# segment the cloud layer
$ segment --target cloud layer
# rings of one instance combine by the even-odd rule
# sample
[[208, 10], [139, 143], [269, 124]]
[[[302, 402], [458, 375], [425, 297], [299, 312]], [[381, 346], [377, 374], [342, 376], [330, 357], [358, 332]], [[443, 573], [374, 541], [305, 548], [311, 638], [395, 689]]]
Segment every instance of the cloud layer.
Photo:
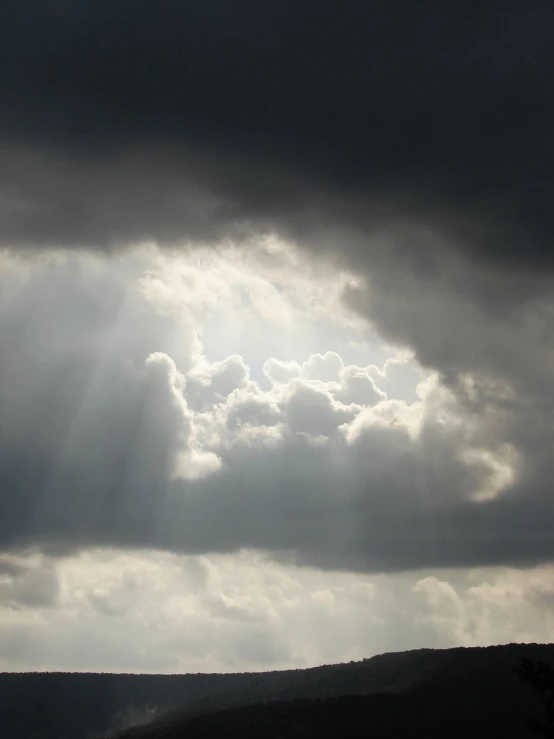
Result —
[[135, 551], [91, 550], [80, 555], [55, 561], [35, 556], [0, 558], [0, 667], [5, 670], [41, 669], [166, 672], [221, 672], [295, 668], [360, 659], [373, 654], [411, 648], [485, 645], [505, 642], [552, 641], [554, 630], [552, 611], [552, 568], [543, 567], [532, 570], [478, 570], [465, 573], [443, 572], [440, 577], [427, 573], [371, 577], [282, 566], [248, 551], [237, 556], [188, 557]]

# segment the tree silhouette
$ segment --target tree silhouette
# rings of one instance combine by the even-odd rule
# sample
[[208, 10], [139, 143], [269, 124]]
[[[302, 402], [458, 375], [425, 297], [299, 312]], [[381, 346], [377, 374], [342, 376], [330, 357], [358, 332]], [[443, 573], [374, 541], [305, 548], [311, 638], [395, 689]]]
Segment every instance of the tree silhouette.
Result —
[[515, 670], [522, 680], [530, 685], [540, 696], [546, 716], [545, 720], [541, 721], [536, 719], [528, 719], [528, 726], [539, 735], [550, 739], [554, 739], [554, 669], [549, 665], [542, 662], [535, 662], [528, 659], [524, 659], [520, 667]]

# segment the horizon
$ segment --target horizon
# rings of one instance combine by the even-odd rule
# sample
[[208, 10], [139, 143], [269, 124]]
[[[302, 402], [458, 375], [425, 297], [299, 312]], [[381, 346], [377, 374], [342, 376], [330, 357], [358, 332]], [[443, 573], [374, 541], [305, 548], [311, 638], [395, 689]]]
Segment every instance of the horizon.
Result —
[[198, 673], [186, 672], [180, 673], [99, 671], [75, 670], [71, 671], [63, 670], [46, 670], [40, 669], [32, 670], [0, 671], [0, 675], [88, 675], [164, 677], [171, 677], [205, 675], [260, 675], [268, 673], [279, 673], [318, 670], [327, 667], [338, 667], [362, 664], [376, 658], [418, 652], [478, 651], [496, 649], [507, 647], [541, 647], [554, 646], [554, 643], [536, 642], [510, 642], [494, 644], [465, 646], [443, 647], [416, 647], [400, 651], [391, 651], [379, 653], [357, 659], [344, 662], [326, 663], [300, 667], [284, 668], [272, 670], [254, 671], [202, 672]]

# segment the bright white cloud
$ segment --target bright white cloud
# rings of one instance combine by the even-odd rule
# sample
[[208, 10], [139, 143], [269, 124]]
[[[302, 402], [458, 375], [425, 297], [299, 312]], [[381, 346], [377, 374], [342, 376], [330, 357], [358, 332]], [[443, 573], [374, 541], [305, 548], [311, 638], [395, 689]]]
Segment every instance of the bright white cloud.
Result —
[[223, 243], [218, 247], [193, 245], [187, 250], [170, 253], [152, 252], [152, 261], [140, 283], [146, 298], [164, 310], [174, 312], [189, 312], [205, 318], [214, 312], [223, 313], [232, 310], [247, 322], [257, 316], [275, 325], [281, 325], [292, 331], [296, 322], [307, 319], [313, 321], [323, 317], [329, 323], [337, 323], [342, 326], [361, 327], [365, 323], [343, 305], [342, 296], [346, 288], [357, 284], [356, 277], [325, 262], [316, 262], [308, 259], [292, 245], [272, 236], [260, 237], [248, 244]]

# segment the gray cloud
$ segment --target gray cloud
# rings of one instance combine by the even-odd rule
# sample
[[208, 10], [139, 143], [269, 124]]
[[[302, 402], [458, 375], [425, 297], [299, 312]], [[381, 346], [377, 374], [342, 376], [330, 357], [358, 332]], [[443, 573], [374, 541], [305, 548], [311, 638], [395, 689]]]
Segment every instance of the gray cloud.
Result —
[[53, 608], [59, 605], [60, 586], [59, 575], [53, 563], [41, 557], [28, 559], [0, 555], [0, 605], [12, 609], [31, 608]]

